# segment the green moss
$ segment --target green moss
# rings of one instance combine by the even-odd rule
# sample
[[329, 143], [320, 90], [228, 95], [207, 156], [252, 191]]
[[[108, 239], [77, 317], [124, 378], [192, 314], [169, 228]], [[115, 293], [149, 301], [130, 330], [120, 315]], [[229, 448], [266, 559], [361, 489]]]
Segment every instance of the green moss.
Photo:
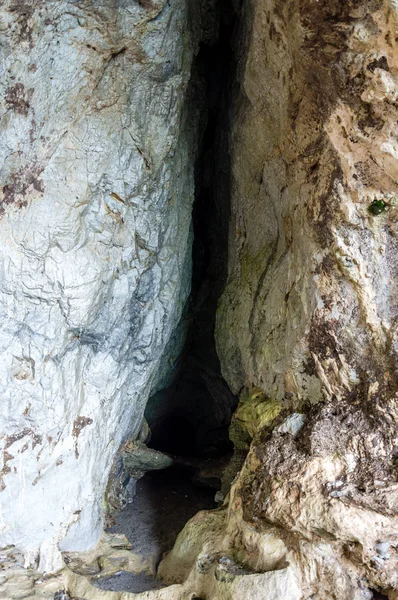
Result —
[[387, 204], [382, 200], [375, 200], [370, 204], [369, 208], [369, 212], [375, 216], [376, 216], [380, 214], [386, 210], [387, 206]]
[[233, 417], [230, 429], [230, 437], [237, 449], [247, 449], [251, 441], [257, 432], [271, 425], [282, 410], [282, 406], [280, 402], [271, 399], [266, 396], [262, 390], [256, 388], [242, 398]]

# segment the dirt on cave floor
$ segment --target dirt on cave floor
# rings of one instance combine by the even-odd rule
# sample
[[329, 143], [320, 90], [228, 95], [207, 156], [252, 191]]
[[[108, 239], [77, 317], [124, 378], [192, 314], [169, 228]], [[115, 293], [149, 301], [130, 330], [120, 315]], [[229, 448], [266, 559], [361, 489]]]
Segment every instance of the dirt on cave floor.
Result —
[[[200, 510], [215, 508], [214, 496], [216, 491], [207, 487], [201, 487], [191, 482], [192, 471], [181, 466], [148, 473], [137, 482], [136, 493], [132, 502], [116, 516], [116, 523], [108, 531], [114, 533], [123, 533], [128, 539], [132, 546], [132, 551], [146, 557], [152, 557], [157, 568], [164, 553], [171, 550], [179, 533], [187, 522], [191, 518]], [[95, 585], [103, 590], [124, 591], [137, 593], [163, 587], [163, 583], [154, 577], [144, 573], [137, 575], [122, 570], [117, 574], [97, 581]]]

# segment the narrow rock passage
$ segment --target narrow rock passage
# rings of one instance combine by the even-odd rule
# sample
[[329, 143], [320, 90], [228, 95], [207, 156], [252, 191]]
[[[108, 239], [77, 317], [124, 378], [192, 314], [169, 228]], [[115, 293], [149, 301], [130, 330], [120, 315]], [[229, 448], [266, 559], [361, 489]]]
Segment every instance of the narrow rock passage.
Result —
[[[136, 494], [133, 500], [116, 518], [116, 524], [110, 528], [110, 532], [125, 534], [132, 545], [132, 551], [146, 558], [152, 557], [155, 570], [163, 554], [172, 548], [177, 536], [188, 520], [200, 510], [214, 508], [214, 489], [198, 487], [191, 482], [192, 470], [179, 466], [159, 471], [155, 471], [147, 474], [137, 482]], [[137, 575], [123, 571], [118, 574], [101, 580], [96, 584], [100, 589], [118, 591], [141, 592], [162, 587], [162, 583], [151, 576], [144, 573]]]

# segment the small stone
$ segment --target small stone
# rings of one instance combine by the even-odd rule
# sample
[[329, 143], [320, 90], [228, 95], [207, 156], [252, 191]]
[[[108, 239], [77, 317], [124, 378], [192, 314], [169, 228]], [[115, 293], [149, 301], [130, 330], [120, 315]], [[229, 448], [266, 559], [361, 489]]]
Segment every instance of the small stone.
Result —
[[336, 488], [341, 488], [344, 484], [345, 483], [341, 480], [337, 480], [335, 481], [329, 482], [325, 485], [328, 490], [332, 490]]
[[376, 551], [380, 558], [384, 560], [388, 560], [390, 558], [390, 554], [388, 552], [390, 547], [390, 543], [388, 542], [378, 542], [375, 547]]
[[154, 470], [160, 470], [169, 467], [173, 464], [173, 460], [168, 456], [158, 451], [148, 448], [144, 443], [136, 441], [129, 444], [125, 447], [121, 454], [124, 466], [128, 473], [132, 473], [136, 479], [137, 471], [143, 473]]
[[217, 491], [216, 495], [215, 493], [214, 501], [217, 503], [221, 503], [223, 502], [225, 497], [223, 493], [221, 491]]
[[330, 492], [330, 496], [334, 498], [339, 498], [344, 496], [347, 494], [342, 490], [337, 490]]
[[300, 413], [293, 413], [286, 418], [282, 423], [282, 424], [275, 428], [275, 431], [279, 433], [288, 433], [294, 437], [296, 436], [303, 427], [305, 423], [306, 419], [305, 415]]

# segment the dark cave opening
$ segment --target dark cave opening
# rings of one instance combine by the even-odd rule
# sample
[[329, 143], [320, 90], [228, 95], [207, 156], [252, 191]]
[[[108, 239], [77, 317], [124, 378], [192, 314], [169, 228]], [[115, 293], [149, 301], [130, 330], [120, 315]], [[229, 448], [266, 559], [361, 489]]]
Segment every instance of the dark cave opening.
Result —
[[162, 452], [174, 455], [183, 456], [187, 454], [195, 437], [195, 428], [189, 420], [178, 414], [171, 413], [165, 417], [158, 427], [155, 426], [152, 430], [151, 441], [151, 446]]
[[[202, 98], [195, 176], [195, 200], [193, 210], [192, 282], [189, 308], [187, 314], [187, 339], [173, 383], [166, 389], [160, 390], [149, 399], [145, 413], [150, 432], [145, 441], [149, 448], [170, 455], [173, 460], [173, 466], [163, 470], [150, 472], [136, 482], [135, 495], [130, 504], [117, 515], [110, 531], [125, 533], [132, 544], [134, 551], [146, 555], [151, 554], [158, 565], [163, 553], [171, 549], [179, 532], [190, 518], [200, 510], [216, 508], [215, 495], [221, 487], [222, 473], [229, 461], [233, 448], [228, 432], [231, 419], [237, 400], [222, 377], [214, 336], [217, 304], [227, 278], [228, 230], [229, 225], [231, 173], [229, 143], [231, 112], [236, 65], [233, 44], [238, 18], [237, 8], [231, 0], [205, 0], [193, 8], [194, 18], [200, 20], [203, 36], [193, 67], [189, 98], [192, 109], [198, 111], [197, 100]], [[139, 578], [127, 573], [96, 583], [105, 590], [145, 591], [162, 584], [152, 577]]]
[[388, 595], [386, 595], [376, 590], [372, 589], [369, 590], [373, 593], [373, 600], [388, 600]]
[[[228, 429], [237, 401], [222, 377], [220, 363], [216, 351], [214, 334], [217, 304], [226, 281], [227, 269], [231, 174], [229, 143], [231, 112], [236, 66], [233, 44], [238, 20], [238, 15], [231, 0], [207, 1], [202, 3], [202, 28], [204, 33], [194, 65], [191, 86], [191, 102], [195, 103], [197, 98], [205, 98], [201, 111], [200, 136], [195, 170], [195, 200], [193, 210], [192, 286], [188, 318], [188, 337], [176, 378], [170, 387], [155, 394], [148, 402], [145, 417], [152, 431], [151, 447], [166, 451], [167, 447], [179, 446], [178, 454], [188, 456], [219, 456], [232, 450]], [[181, 443], [175, 443], [175, 436], [181, 436]]]

